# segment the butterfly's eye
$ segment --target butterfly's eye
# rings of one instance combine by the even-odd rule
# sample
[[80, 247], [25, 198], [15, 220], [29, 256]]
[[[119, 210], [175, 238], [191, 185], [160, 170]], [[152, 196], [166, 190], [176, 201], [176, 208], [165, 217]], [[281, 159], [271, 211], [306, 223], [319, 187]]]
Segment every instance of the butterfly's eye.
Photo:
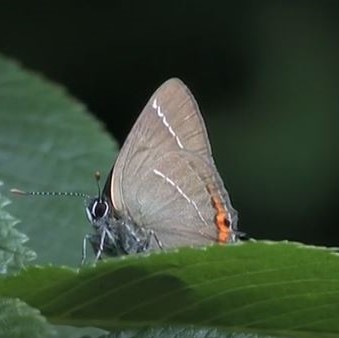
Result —
[[109, 212], [109, 206], [107, 202], [96, 198], [97, 199], [93, 199], [87, 204], [86, 208], [86, 212], [88, 220], [93, 224], [94, 223], [100, 219], [106, 216]]
[[107, 215], [109, 207], [107, 202], [105, 200], [104, 202], [96, 200], [93, 205], [92, 208], [91, 212], [94, 218], [96, 219], [104, 217]]

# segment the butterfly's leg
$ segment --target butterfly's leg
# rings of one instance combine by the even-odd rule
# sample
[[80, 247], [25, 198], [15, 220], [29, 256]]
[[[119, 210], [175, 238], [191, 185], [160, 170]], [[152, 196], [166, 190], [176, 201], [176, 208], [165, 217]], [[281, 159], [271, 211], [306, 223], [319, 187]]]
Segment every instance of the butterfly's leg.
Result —
[[92, 236], [93, 235], [86, 234], [88, 235], [85, 235], [83, 239], [82, 252], [82, 256], [81, 265], [83, 265], [85, 263], [86, 259], [87, 245], [87, 241], [91, 241], [90, 240]]
[[105, 229], [106, 234], [109, 239], [111, 240], [112, 244], [114, 244], [116, 247], [116, 240], [112, 234], [108, 229]]
[[102, 235], [91, 234], [87, 234], [86, 236], [85, 234], [83, 241], [82, 254], [82, 258], [81, 265], [83, 265], [85, 263], [87, 254], [87, 241], [90, 242], [91, 245], [95, 255], [96, 255], [96, 261], [100, 258], [102, 251], [100, 248], [100, 246]]
[[103, 251], [105, 238], [106, 236], [106, 229], [103, 231], [102, 232], [100, 238], [100, 243], [97, 251], [96, 254], [95, 262], [97, 262], [101, 257], [101, 255]]
[[149, 232], [149, 237], [148, 246], [149, 246], [151, 238], [154, 237], [155, 240], [160, 250], [161, 249], [162, 251], [163, 247], [163, 246], [160, 240], [157, 236], [154, 230], [150, 229]]

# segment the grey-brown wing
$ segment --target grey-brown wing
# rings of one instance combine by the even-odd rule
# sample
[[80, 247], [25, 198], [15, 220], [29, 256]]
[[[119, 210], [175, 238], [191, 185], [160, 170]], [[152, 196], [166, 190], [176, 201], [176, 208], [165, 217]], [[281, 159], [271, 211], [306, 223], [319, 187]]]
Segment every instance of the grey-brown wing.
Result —
[[[179, 212], [180, 207], [184, 209], [181, 214], [186, 216], [182, 218], [182, 225], [178, 226], [178, 230], [196, 232], [205, 225], [205, 238], [212, 237], [208, 240], [216, 239], [216, 231], [213, 227], [213, 219], [218, 211], [215, 206], [220, 202], [226, 207], [227, 217], [235, 219], [235, 213], [230, 205], [228, 196], [213, 162], [212, 156], [205, 125], [196, 102], [187, 87], [179, 79], [171, 79], [166, 82], [155, 92], [138, 118], [121, 150], [115, 165], [111, 182], [111, 196], [114, 207], [121, 213], [131, 216], [139, 225], [159, 228], [159, 222], [163, 221], [161, 230], [164, 234], [172, 229], [166, 229], [166, 221], [167, 213]], [[187, 227], [187, 221], [195, 222], [195, 228]], [[175, 219], [179, 225], [179, 216]]]
[[[153, 230], [165, 248], [187, 245], [207, 244], [213, 241], [219, 241], [222, 229], [219, 229], [215, 221], [217, 211], [213, 200], [217, 195], [213, 197], [214, 193], [218, 194], [222, 193], [227, 197], [228, 211], [233, 212], [226, 190], [216, 179], [215, 168], [202, 158], [183, 151], [169, 152], [158, 158], [148, 170], [143, 171], [142, 175], [138, 177], [139, 182], [136, 189], [124, 191], [124, 196], [128, 202], [128, 211], [136, 223]], [[127, 179], [126, 183], [132, 184], [132, 180]]]
[[[173, 78], [167, 81], [153, 94], [135, 123], [125, 142], [115, 163], [111, 190], [112, 200], [116, 209], [121, 210], [123, 207], [123, 199], [122, 192], [123, 180], [126, 175], [136, 176], [143, 167], [149, 165], [148, 162], [153, 162], [160, 156], [168, 151], [184, 149], [204, 157], [210, 157], [211, 153], [210, 146], [208, 141], [206, 129], [204, 124], [196, 102], [187, 87], [178, 79]], [[138, 164], [132, 159], [137, 152], [143, 153]]]

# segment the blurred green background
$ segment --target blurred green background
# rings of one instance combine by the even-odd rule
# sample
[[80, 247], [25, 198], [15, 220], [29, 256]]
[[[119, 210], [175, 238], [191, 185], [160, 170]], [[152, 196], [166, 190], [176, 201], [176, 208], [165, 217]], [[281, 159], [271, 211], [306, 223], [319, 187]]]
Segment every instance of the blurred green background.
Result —
[[184, 80], [196, 97], [206, 121], [217, 165], [240, 217], [239, 228], [255, 238], [296, 240], [315, 244], [338, 245], [339, 231], [337, 224], [339, 183], [338, 175], [339, 85], [339, 3], [334, 1], [252, 1], [81, 1], [23, 1], [1, 1], [0, 6], [0, 52], [18, 60], [26, 66], [65, 86], [70, 93], [85, 103], [96, 116], [103, 121], [112, 135], [122, 143], [137, 116], [156, 87], [168, 78], [176, 76]]

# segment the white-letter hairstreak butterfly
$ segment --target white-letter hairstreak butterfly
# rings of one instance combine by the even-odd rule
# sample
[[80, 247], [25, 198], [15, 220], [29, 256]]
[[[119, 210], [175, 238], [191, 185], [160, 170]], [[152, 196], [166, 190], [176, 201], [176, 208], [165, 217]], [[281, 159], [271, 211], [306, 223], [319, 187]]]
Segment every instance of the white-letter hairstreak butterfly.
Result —
[[[103, 255], [114, 256], [182, 246], [200, 246], [212, 243], [227, 243], [236, 241], [238, 235], [237, 226], [237, 212], [232, 208], [229, 196], [214, 163], [205, 125], [198, 106], [191, 92], [179, 79], [173, 78], [163, 83], [152, 96], [141, 113], [128, 136], [109, 175], [102, 193], [98, 197], [86, 200], [86, 214], [96, 233], [85, 236], [83, 248], [83, 257], [85, 257], [86, 239], [90, 242], [98, 259]], [[38, 194], [21, 192], [14, 189], [13, 192], [28, 194]]]

